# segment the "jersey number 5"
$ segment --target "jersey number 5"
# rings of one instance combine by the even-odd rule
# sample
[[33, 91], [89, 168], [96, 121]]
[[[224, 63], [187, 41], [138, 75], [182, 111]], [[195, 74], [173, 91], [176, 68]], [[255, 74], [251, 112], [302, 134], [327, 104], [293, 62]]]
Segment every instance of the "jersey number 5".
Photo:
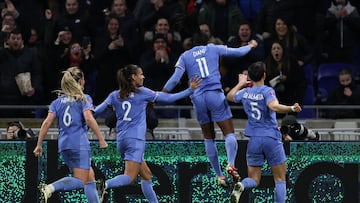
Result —
[[251, 115], [254, 119], [259, 120], [260, 120], [261, 116], [261, 112], [258, 107], [258, 103], [256, 102], [250, 102], [251, 110], [252, 111]]

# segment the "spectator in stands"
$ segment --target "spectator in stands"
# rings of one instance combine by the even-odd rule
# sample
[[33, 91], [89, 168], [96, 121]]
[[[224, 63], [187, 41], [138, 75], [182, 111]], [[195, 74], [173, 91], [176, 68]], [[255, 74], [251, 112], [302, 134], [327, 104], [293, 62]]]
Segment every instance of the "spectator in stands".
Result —
[[111, 13], [115, 14], [119, 19], [120, 22], [120, 26], [121, 34], [126, 41], [127, 45], [128, 48], [135, 61], [138, 61], [138, 57], [141, 53], [140, 47], [142, 46], [142, 42], [140, 30], [139, 23], [133, 14], [128, 10], [126, 0], [113, 0], [111, 7]]
[[134, 14], [136, 18], [140, 23], [141, 28], [143, 29], [142, 32], [144, 32], [147, 30], [151, 30], [156, 23], [156, 22], [160, 17], [165, 18], [167, 19], [171, 28], [175, 28], [174, 27], [178, 21], [178, 17], [183, 15], [184, 14], [184, 10], [183, 9], [178, 1], [168, 0], [151, 0], [149, 1], [138, 1], [137, 6], [135, 7], [139, 7], [134, 10]]
[[[44, 78], [44, 83], [45, 103], [47, 104], [53, 100], [58, 96], [52, 93], [53, 90], [60, 88], [60, 78], [62, 77], [61, 70], [62, 72], [61, 58], [67, 53], [71, 43], [73, 42], [72, 33], [68, 26], [61, 27], [57, 32], [56, 38], [53, 36], [52, 25], [51, 21], [47, 21], [44, 40], [44, 46], [43, 69], [45, 77]], [[52, 16], [52, 12], [48, 9], [45, 13], [48, 20], [50, 20]]]
[[94, 46], [94, 54], [98, 67], [97, 80], [96, 85], [97, 83], [96, 91], [94, 99], [94, 103], [97, 104], [105, 99], [110, 92], [118, 87], [116, 80], [116, 74], [118, 70], [125, 65], [134, 62], [131, 56], [131, 52], [127, 46], [127, 40], [123, 38], [121, 34], [120, 23], [119, 18], [113, 15], [109, 15], [106, 19], [103, 35], [97, 36]]
[[198, 30], [199, 25], [197, 20], [199, 11], [202, 3], [203, 3], [203, 0], [181, 0], [179, 1], [183, 8], [184, 12], [184, 16], [181, 16], [177, 23], [178, 23], [180, 33], [183, 39], [193, 36], [191, 35]]
[[302, 104], [306, 88], [306, 80], [304, 71], [302, 67], [300, 67], [296, 59], [290, 55], [288, 53], [283, 43], [279, 41], [274, 41], [271, 46], [271, 54], [267, 57], [265, 61], [266, 65], [266, 75], [265, 84], [266, 84], [274, 88], [279, 101], [284, 104], [289, 105], [296, 103]]
[[153, 46], [154, 36], [159, 33], [165, 35], [167, 39], [167, 44], [171, 49], [173, 53], [177, 53], [179, 56], [182, 51], [182, 46], [181, 41], [182, 43], [182, 38], [179, 32], [176, 31], [171, 29], [168, 19], [163, 17], [159, 17], [154, 25], [154, 29], [149, 30], [145, 31], [144, 38], [145, 48]]
[[256, 23], [253, 24], [256, 25], [255, 32], [260, 35], [263, 39], [265, 39], [269, 37], [274, 27], [274, 25], [276, 18], [280, 16], [283, 18], [288, 19], [293, 22], [294, 17], [295, 15], [296, 1], [288, 0], [264, 0], [263, 4], [258, 14], [256, 22]]
[[41, 46], [41, 42], [39, 34], [39, 31], [35, 28], [31, 28], [30, 32], [30, 36], [26, 44], [27, 46], [32, 47], [37, 47]]
[[[347, 69], [342, 69], [339, 73], [339, 81], [340, 85], [331, 91], [327, 99], [327, 104], [332, 105], [342, 105], [340, 106], [349, 105], [360, 105], [360, 90], [353, 80], [351, 71]], [[329, 109], [327, 113], [327, 118], [337, 119], [340, 118], [358, 118], [360, 114], [360, 109]]]
[[86, 82], [84, 86], [84, 92], [94, 98], [96, 87], [96, 80], [97, 74], [96, 65], [94, 60], [94, 56], [91, 52], [91, 43], [89, 39], [81, 43], [75, 41], [70, 44], [66, 52], [61, 57], [61, 64], [60, 69], [63, 71], [70, 67], [77, 67], [81, 69], [84, 75]]
[[223, 42], [227, 42], [229, 37], [236, 34], [238, 30], [238, 26], [240, 22], [244, 20], [244, 16], [240, 10], [235, 4], [228, 0], [211, 0], [211, 1], [203, 3], [200, 9], [198, 17], [198, 24], [206, 24], [210, 26], [210, 30], [212, 30], [214, 36], [220, 38]]
[[222, 90], [222, 86], [220, 81], [221, 77], [219, 69], [219, 57], [225, 55], [230, 55], [240, 57], [246, 55], [253, 48], [257, 47], [257, 43], [254, 39], [246, 46], [235, 48], [229, 48], [223, 45], [219, 45], [209, 44], [208, 36], [202, 33], [195, 33], [193, 37], [193, 48], [184, 52], [179, 58], [175, 66], [175, 70], [173, 74], [163, 87], [163, 91], [168, 92], [172, 91], [179, 82], [186, 71], [188, 78], [192, 78], [195, 76], [200, 76], [202, 80], [200, 88], [195, 91], [191, 98], [193, 104], [195, 108], [197, 119], [201, 127], [204, 138], [205, 149], [211, 165], [215, 171], [218, 181], [218, 185], [224, 187], [228, 186], [227, 180], [223, 174], [218, 158], [214, 127], [214, 121], [220, 127], [225, 138], [225, 145], [227, 153], [228, 164], [227, 169], [228, 173], [232, 176], [235, 181], [238, 181], [239, 177], [237, 170], [234, 166], [237, 149], [237, 143], [232, 120], [232, 115], [230, 107], [227, 102], [224, 94]]
[[[209, 37], [209, 43], [211, 43], [219, 45], [225, 44], [224, 43], [220, 38], [213, 36], [212, 32], [208, 24], [200, 24], [199, 27], [199, 31], [205, 34]], [[191, 39], [192, 41], [191, 37], [184, 39], [183, 44], [183, 49], [186, 50], [187, 50], [193, 47], [192, 44]]]
[[211, 30], [209, 25], [207, 24], [200, 24], [199, 27], [200, 32], [204, 33], [205, 34], [209, 37], [209, 43], [211, 43], [219, 45], [224, 44], [224, 42], [219, 38], [214, 36], [212, 31]]
[[[54, 19], [53, 15], [50, 16], [54, 24], [54, 28], [53, 30], [57, 31], [61, 29], [63, 27], [67, 25], [72, 33], [72, 36], [75, 41], [81, 42], [83, 39], [83, 37], [92, 37], [93, 39], [95, 32], [95, 28], [91, 25], [93, 25], [89, 20], [89, 14], [85, 8], [84, 7], [80, 7], [79, 2], [78, 0], [66, 0], [65, 3], [65, 11], [60, 13], [61, 14]], [[57, 33], [53, 34], [56, 35]]]
[[[42, 94], [42, 69], [40, 61], [36, 52], [32, 49], [24, 46], [22, 35], [19, 30], [15, 29], [9, 34], [6, 42], [8, 46], [7, 48], [0, 48], [0, 96], [1, 94], [0, 104], [5, 105], [28, 105], [32, 104], [34, 105], [39, 104]], [[31, 109], [10, 109], [9, 111], [3, 110], [0, 112], [1, 116], [16, 117], [33, 117]]]
[[91, 5], [92, 9], [91, 17], [92, 21], [97, 22], [96, 27], [96, 36], [103, 35], [104, 29], [104, 24], [106, 24], [106, 20], [109, 15], [114, 16], [118, 18], [120, 23], [120, 28], [122, 37], [126, 40], [127, 46], [131, 52], [131, 56], [132, 56], [136, 62], [141, 52], [141, 49], [143, 42], [142, 36], [141, 36], [139, 23], [131, 11], [128, 9], [126, 0], [111, 0], [106, 3], [102, 1], [96, 1]]
[[228, 79], [226, 92], [230, 90], [230, 87], [236, 86], [238, 79], [238, 74], [242, 73], [242, 71], [247, 69], [251, 64], [257, 61], [263, 61], [265, 58], [264, 45], [261, 39], [256, 36], [249, 22], [244, 21], [239, 24], [237, 34], [230, 37], [227, 43], [228, 47], [234, 47], [246, 46], [253, 38], [258, 42], [258, 46], [250, 51], [248, 54], [240, 58], [236, 57], [224, 57], [224, 64], [228, 72], [229, 77]]
[[38, 32], [39, 36], [43, 36], [45, 28], [45, 24], [46, 20], [44, 13], [46, 8], [48, 8], [48, 6], [54, 2], [61, 2], [59, 1], [37, 1], [32, 0], [28, 1], [10, 0], [3, 0], [8, 3], [7, 4], [7, 8], [9, 9], [9, 4], [13, 2], [14, 6], [19, 13], [19, 15], [16, 19], [18, 25], [22, 28], [26, 28], [28, 33], [26, 37], [24, 39], [26, 44], [28, 37], [30, 37], [30, 30], [31, 28], [35, 28]]
[[[172, 53], [172, 51], [168, 45], [167, 39], [165, 34], [160, 33], [156, 33], [153, 39], [153, 46], [144, 51], [144, 52], [140, 58], [139, 64], [143, 69], [144, 75], [147, 76], [143, 84], [153, 90], [160, 91], [167, 80], [172, 74], [174, 70], [174, 66], [176, 62], [177, 56]], [[174, 118], [178, 117], [176, 110], [168, 109], [161, 110], [155, 109], [155, 111], [159, 118]], [[157, 103], [157, 105], [165, 105], [161, 103]], [[166, 105], [170, 105], [167, 102]]]
[[274, 24], [274, 28], [269, 38], [264, 40], [265, 48], [265, 55], [268, 56], [271, 51], [272, 42], [277, 41], [281, 41], [285, 46], [287, 52], [292, 55], [297, 59], [299, 66], [303, 66], [303, 65], [311, 62], [312, 57], [311, 53], [310, 48], [306, 39], [301, 34], [296, 31], [294, 26], [288, 21], [284, 18], [278, 16]]
[[325, 2], [328, 2], [328, 0], [320, 0], [316, 1], [310, 0], [304, 0], [300, 1], [296, 1], [296, 9], [293, 24], [296, 28], [297, 32], [304, 36], [309, 43], [309, 44], [316, 43], [317, 40], [319, 40], [320, 35], [323, 35], [324, 22], [325, 14]]
[[17, 28], [22, 34], [25, 44], [30, 36], [30, 29], [29, 24], [25, 22], [27, 20], [20, 13], [14, 5], [12, 1], [8, 0], [5, 0], [4, 4], [4, 8], [1, 8], [1, 18], [3, 19], [2, 24], [2, 28], [0, 36], [1, 43], [1, 45], [4, 40], [6, 40], [6, 33], [10, 33], [13, 29]]
[[333, 0], [330, 7], [327, 12], [325, 22], [325, 27], [327, 31], [327, 38], [324, 43], [325, 51], [328, 55], [328, 62], [333, 62], [354, 63], [354, 48], [359, 40], [360, 30], [360, 16], [357, 8], [351, 5], [348, 0]]
[[14, 18], [18, 18], [20, 15], [20, 14], [16, 8], [15, 7], [12, 1], [8, 0], [6, 0], [3, 2], [4, 6], [3, 8], [0, 8], [1, 10], [1, 17], [3, 18], [5, 14], [11, 14]]

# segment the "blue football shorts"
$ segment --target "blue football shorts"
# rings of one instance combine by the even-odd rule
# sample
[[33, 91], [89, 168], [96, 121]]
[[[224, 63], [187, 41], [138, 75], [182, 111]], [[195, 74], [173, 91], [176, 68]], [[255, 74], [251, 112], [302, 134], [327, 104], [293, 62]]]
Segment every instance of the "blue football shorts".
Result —
[[123, 159], [124, 160], [128, 160], [140, 163], [142, 163], [145, 150], [145, 140], [142, 140], [134, 138], [125, 138], [127, 139], [118, 140], [117, 145], [118, 153], [119, 151], [120, 155]]
[[89, 170], [91, 166], [91, 157], [90, 150], [79, 150], [67, 149], [69, 150], [64, 150], [60, 152], [61, 155], [63, 159], [67, 166], [71, 169], [76, 168], [87, 169]]
[[230, 107], [223, 92], [220, 90], [208, 90], [210, 91], [206, 91], [202, 94], [191, 97], [194, 108], [199, 124], [204, 124], [212, 122], [219, 122], [232, 118], [232, 115]]
[[247, 146], [247, 155], [246, 153], [247, 162], [248, 166], [263, 166], [263, 165], [266, 159], [267, 160], [269, 165], [271, 166], [275, 166], [284, 163], [286, 160], [286, 155], [284, 149], [283, 144], [281, 140], [263, 136], [251, 136]]

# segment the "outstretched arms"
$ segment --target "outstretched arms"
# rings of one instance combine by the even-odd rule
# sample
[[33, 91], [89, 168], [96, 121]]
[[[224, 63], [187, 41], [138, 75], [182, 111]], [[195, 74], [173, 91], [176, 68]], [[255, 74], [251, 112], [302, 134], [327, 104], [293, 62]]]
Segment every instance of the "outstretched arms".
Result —
[[199, 87], [199, 86], [201, 82], [201, 78], [197, 77], [191, 79], [189, 88], [180, 92], [171, 94], [169, 93], [163, 92], [159, 92], [159, 94], [156, 100], [156, 101], [165, 102], [173, 102], [180, 99], [185, 97], [191, 95], [196, 88]]

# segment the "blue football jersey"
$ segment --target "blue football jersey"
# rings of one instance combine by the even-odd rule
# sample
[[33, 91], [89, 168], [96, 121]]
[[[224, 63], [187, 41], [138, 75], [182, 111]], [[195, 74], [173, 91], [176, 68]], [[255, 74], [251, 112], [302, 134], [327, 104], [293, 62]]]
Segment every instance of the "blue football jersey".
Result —
[[[184, 52], [179, 58], [175, 66], [176, 67], [187, 73], [189, 79], [193, 78], [196, 76], [202, 78], [201, 86], [194, 91], [194, 96], [198, 95], [205, 91], [209, 90], [222, 89], [221, 80], [221, 75], [219, 69], [219, 56], [234, 56], [238, 57], [242, 56], [246, 54], [251, 50], [250, 46], [246, 46], [238, 48], [229, 48], [224, 45], [219, 45], [209, 44], [205, 46], [196, 46], [191, 49]], [[172, 89], [168, 83], [164, 86], [167, 88]]]
[[267, 136], [272, 137], [277, 139], [281, 139], [281, 134], [279, 130], [275, 112], [268, 108], [267, 104], [272, 101], [276, 99], [277, 100], [274, 89], [270, 87], [264, 85], [262, 86], [256, 86], [245, 88], [237, 92], [234, 97], [234, 101], [237, 103], [242, 102], [245, 111], [248, 117], [247, 124], [245, 130], [245, 135], [250, 137], [251, 136]]
[[117, 140], [128, 138], [134, 138], [138, 139], [145, 140], [146, 128], [146, 107], [149, 102], [154, 102], [156, 99], [159, 93], [145, 87], [139, 87], [140, 92], [133, 93], [128, 97], [120, 100], [119, 94], [119, 90], [111, 92], [104, 102], [108, 104], [108, 105], [112, 105], [115, 109], [117, 120], [116, 128], [117, 130]]
[[49, 110], [51, 112], [53, 112], [58, 120], [59, 136], [58, 140], [59, 152], [67, 149], [84, 150], [90, 150], [90, 146], [89, 141], [87, 137], [88, 127], [86, 123], [84, 118], [83, 111], [88, 110], [94, 111], [94, 109], [90, 95], [86, 95], [86, 101], [76, 101], [70, 97], [66, 96], [61, 96], [53, 101], [50, 105]]

